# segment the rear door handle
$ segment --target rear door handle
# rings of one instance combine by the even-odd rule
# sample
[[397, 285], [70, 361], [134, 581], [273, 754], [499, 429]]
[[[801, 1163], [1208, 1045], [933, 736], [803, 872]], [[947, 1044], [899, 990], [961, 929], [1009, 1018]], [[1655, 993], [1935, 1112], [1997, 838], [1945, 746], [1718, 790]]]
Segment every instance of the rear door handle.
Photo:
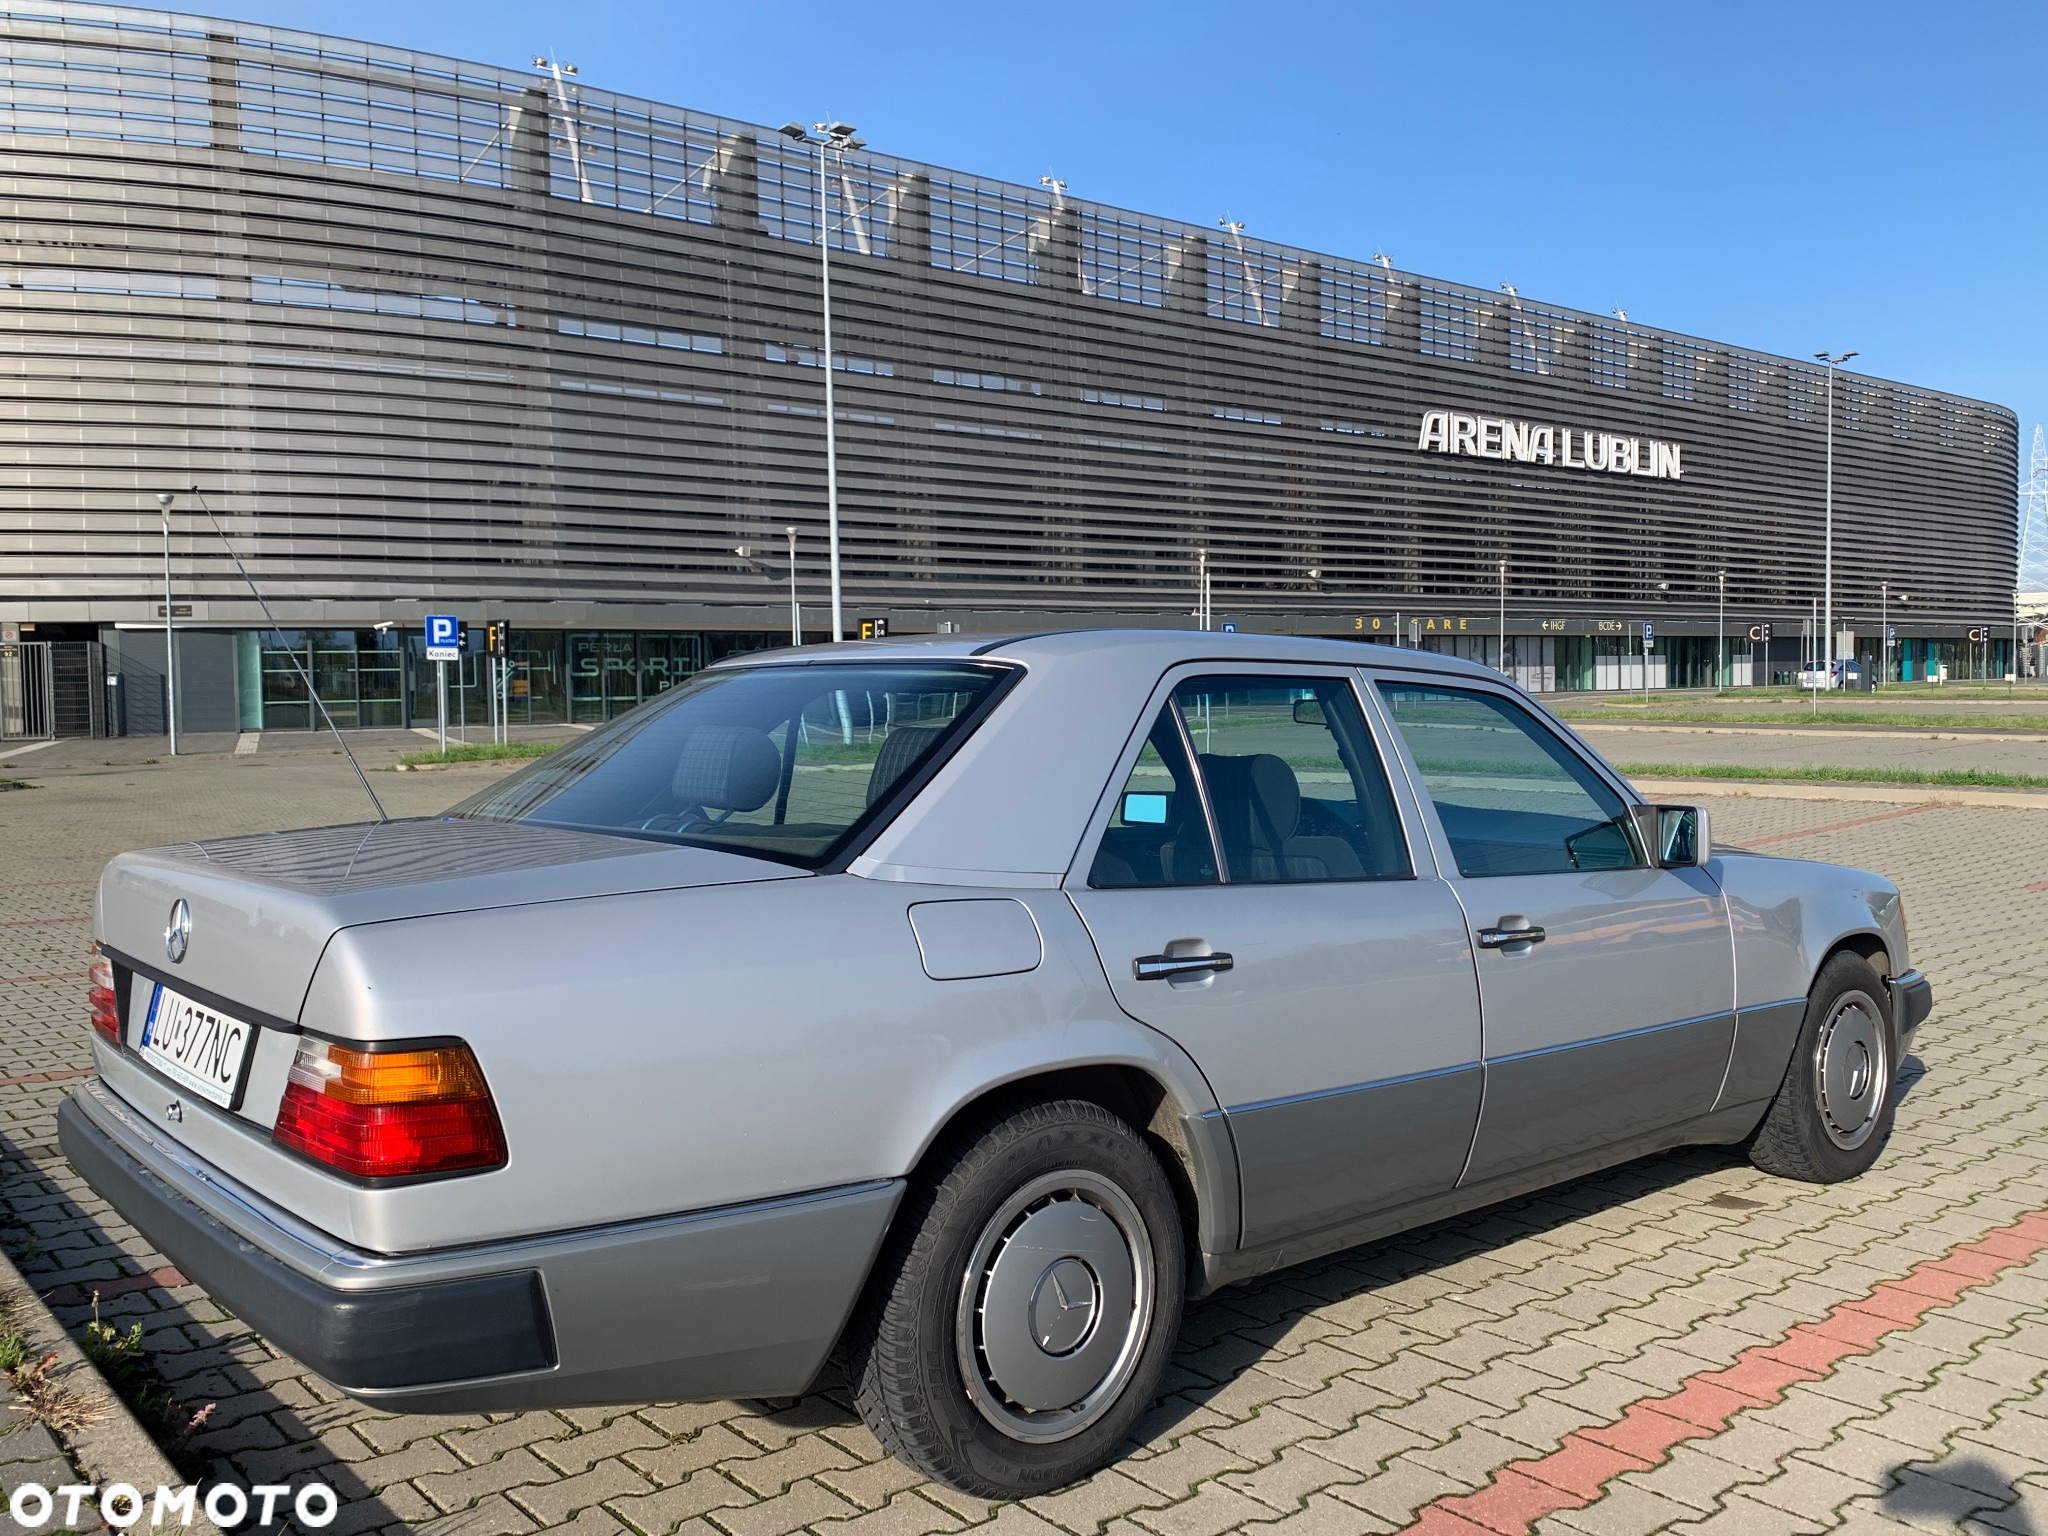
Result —
[[1132, 963], [1134, 979], [1139, 981], [1168, 979], [1205, 972], [1219, 972], [1231, 970], [1234, 965], [1233, 956], [1226, 952], [1214, 952], [1209, 954], [1184, 956], [1154, 955], [1135, 958]]
[[1531, 925], [1523, 927], [1511, 928], [1490, 927], [1479, 930], [1476, 937], [1481, 948], [1499, 948], [1518, 943], [1542, 943], [1546, 937], [1546, 932], [1541, 926]]

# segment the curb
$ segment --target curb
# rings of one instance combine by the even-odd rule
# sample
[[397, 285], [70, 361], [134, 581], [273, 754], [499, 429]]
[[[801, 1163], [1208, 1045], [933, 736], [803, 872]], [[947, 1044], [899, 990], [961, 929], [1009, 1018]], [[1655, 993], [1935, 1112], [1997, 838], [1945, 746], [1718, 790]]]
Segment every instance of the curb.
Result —
[[[27, 1358], [38, 1359], [53, 1353], [59, 1357], [51, 1378], [105, 1411], [96, 1423], [57, 1436], [87, 1478], [101, 1488], [113, 1483], [129, 1483], [151, 1498], [157, 1486], [183, 1488], [188, 1481], [182, 1477], [5, 1253], [0, 1251], [0, 1295], [12, 1298], [14, 1320], [28, 1340]], [[218, 1536], [216, 1528], [201, 1515], [181, 1529], [196, 1536]]]
[[1925, 740], [2036, 744], [2048, 743], [2048, 734], [2005, 731], [1970, 731], [1957, 728], [1937, 729], [1918, 727], [1866, 728], [1828, 727], [1764, 724], [1713, 724], [1698, 722], [1613, 722], [1569, 716], [1559, 717], [1579, 731], [1745, 735], [1812, 739]]
[[1980, 789], [1961, 787], [1906, 785], [1899, 786], [1843, 785], [1727, 779], [1663, 779], [1641, 778], [1629, 780], [1647, 796], [1678, 796], [1864, 802], [1906, 805], [1944, 805], [2048, 810], [2048, 792]]

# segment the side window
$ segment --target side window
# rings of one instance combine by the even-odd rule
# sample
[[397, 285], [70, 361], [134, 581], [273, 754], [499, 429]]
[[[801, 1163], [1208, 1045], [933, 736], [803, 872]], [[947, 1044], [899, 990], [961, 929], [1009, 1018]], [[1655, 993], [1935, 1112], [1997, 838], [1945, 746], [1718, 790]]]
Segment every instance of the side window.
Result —
[[1413, 873], [1387, 779], [1350, 685], [1344, 679], [1245, 675], [1195, 678], [1175, 688], [1175, 700], [1193, 741], [1222, 849], [1225, 878], [1233, 884], [1403, 878]]
[[1565, 872], [1636, 867], [1640, 861], [1623, 800], [1574, 752], [1515, 703], [1488, 693], [1386, 681], [1379, 689], [1434, 803], [1459, 870], [1466, 877]]
[[1096, 888], [1216, 884], [1219, 874], [1203, 805], [1189, 764], [1174, 706], [1170, 703], [1162, 711], [1127, 780], [1091, 867], [1088, 884]]

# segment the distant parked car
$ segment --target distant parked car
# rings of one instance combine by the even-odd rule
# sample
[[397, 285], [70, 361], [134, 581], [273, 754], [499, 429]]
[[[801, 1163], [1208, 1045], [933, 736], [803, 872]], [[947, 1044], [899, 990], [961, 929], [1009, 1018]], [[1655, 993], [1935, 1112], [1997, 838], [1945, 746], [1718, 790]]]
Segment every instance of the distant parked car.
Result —
[[841, 1347], [861, 1413], [889, 1448], [930, 1477], [989, 1498], [1045, 1491], [1106, 1463], [1152, 1398], [1186, 1297], [1670, 1146], [1746, 1142], [1758, 1166], [1796, 1179], [1843, 1180], [1869, 1167], [1887, 1138], [1899, 1052], [1930, 1006], [1896, 887], [1877, 874], [1712, 847], [1704, 810], [1648, 804], [1540, 705], [1491, 671], [1413, 650], [1247, 635], [1141, 632], [822, 646], [723, 663], [434, 818], [241, 837], [120, 856], [100, 880], [91, 997], [98, 1074], [63, 1106], [62, 1145], [87, 1180], [233, 1313], [357, 1399], [396, 1410], [442, 1412], [803, 1392]]
[[1841, 689], [1847, 691], [1870, 691], [1867, 670], [1860, 660], [1843, 658], [1828, 663], [1825, 667], [1815, 666], [1803, 669], [1795, 675], [1796, 686], [1802, 689], [1817, 690]]

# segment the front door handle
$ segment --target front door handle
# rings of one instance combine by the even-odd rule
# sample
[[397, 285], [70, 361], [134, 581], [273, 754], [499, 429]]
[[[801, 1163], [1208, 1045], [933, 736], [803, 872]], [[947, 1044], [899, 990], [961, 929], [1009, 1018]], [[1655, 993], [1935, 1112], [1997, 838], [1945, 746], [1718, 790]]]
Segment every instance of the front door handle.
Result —
[[1177, 956], [1161, 954], [1134, 958], [1132, 963], [1134, 979], [1140, 981], [1169, 979], [1206, 972], [1220, 972], [1232, 969], [1235, 961], [1228, 952], [1213, 952], [1208, 954]]
[[1546, 935], [1545, 928], [1535, 925], [1508, 928], [1494, 927], [1480, 929], [1477, 935], [1478, 945], [1483, 948], [1499, 948], [1516, 944], [1532, 944], [1544, 942]]

